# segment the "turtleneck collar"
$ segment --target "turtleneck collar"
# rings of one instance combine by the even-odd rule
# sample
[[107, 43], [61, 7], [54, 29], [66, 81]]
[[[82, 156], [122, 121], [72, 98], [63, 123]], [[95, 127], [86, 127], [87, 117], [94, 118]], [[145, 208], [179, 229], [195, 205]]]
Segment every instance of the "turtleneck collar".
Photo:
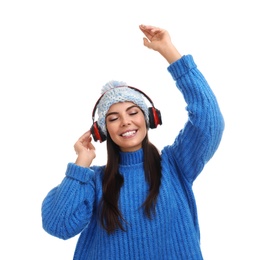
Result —
[[143, 163], [144, 159], [144, 155], [143, 150], [142, 148], [138, 150], [133, 152], [120, 152], [120, 165], [131, 165], [136, 164]]

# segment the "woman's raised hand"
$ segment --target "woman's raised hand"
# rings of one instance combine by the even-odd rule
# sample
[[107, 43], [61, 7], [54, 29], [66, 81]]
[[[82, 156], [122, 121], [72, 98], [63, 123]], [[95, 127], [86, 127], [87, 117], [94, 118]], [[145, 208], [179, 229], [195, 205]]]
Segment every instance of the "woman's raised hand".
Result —
[[143, 40], [144, 46], [148, 47], [148, 48], [158, 52], [167, 60], [169, 64], [170, 64], [181, 58], [181, 55], [175, 47], [172, 42], [170, 35], [167, 30], [158, 27], [147, 25], [140, 25], [139, 27], [140, 29], [146, 37], [143, 38]]

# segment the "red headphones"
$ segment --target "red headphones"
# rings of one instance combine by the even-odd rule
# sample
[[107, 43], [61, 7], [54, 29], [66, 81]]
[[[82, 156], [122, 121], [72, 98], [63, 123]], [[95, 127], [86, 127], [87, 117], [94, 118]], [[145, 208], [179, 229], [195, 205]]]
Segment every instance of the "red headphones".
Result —
[[[135, 90], [139, 92], [148, 99], [152, 106], [148, 108], [149, 120], [149, 128], [154, 129], [152, 128], [156, 128], [160, 123], [160, 125], [162, 124], [162, 120], [160, 110], [156, 109], [151, 99], [145, 93], [138, 89], [130, 86], [127, 87]], [[95, 114], [98, 104], [105, 93], [103, 93], [97, 101], [93, 109], [92, 114], [92, 119], [93, 123], [90, 129], [92, 135], [95, 142], [99, 141], [100, 143], [105, 141], [106, 139], [106, 135], [103, 133], [98, 124], [97, 121], [93, 121], [95, 120]]]

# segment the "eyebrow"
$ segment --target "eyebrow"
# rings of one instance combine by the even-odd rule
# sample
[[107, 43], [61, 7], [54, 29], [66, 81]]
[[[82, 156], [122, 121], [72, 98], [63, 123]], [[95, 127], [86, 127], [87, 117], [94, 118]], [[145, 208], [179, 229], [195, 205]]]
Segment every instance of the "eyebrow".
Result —
[[[111, 115], [115, 115], [120, 113], [117, 112], [111, 112], [106, 114], [106, 118]], [[126, 112], [131, 109], [135, 107], [140, 109], [141, 108], [136, 105], [133, 105], [129, 107], [126, 109]]]

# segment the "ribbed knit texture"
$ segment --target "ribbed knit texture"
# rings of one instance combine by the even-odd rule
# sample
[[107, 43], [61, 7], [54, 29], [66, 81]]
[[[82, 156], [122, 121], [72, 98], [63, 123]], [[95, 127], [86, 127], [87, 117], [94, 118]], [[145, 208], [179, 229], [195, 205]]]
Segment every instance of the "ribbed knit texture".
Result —
[[155, 217], [151, 220], [146, 217], [141, 206], [148, 193], [148, 186], [145, 180], [143, 168], [143, 150], [127, 153], [121, 153], [120, 173], [124, 176], [124, 184], [121, 189], [119, 201], [120, 209], [127, 223], [125, 232], [118, 230], [109, 236], [101, 226], [98, 217], [97, 207], [102, 195], [102, 177], [104, 167], [95, 166], [88, 168], [80, 167], [72, 163], [68, 164], [65, 177], [61, 183], [47, 194], [42, 205], [42, 216], [43, 228], [51, 235], [64, 239], [68, 239], [80, 233], [74, 256], [74, 260], [134, 260], [138, 259], [153, 260], [199, 260], [203, 259], [200, 247], [200, 234], [195, 200], [192, 188], [192, 184], [210, 158], [211, 158], [217, 149], [221, 139], [224, 127], [224, 122], [215, 97], [204, 78], [197, 68], [191, 55], [186, 55], [168, 67], [168, 69], [185, 99], [189, 118], [184, 128], [177, 137], [173, 145], [166, 146], [162, 151], [162, 181], [158, 198]]

